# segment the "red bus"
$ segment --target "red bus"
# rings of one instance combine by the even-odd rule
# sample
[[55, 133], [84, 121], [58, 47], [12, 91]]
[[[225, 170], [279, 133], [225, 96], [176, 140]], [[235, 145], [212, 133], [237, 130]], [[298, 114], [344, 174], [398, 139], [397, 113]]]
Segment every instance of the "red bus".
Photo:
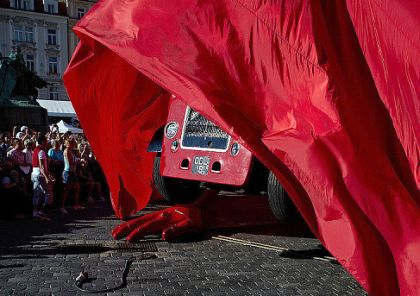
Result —
[[273, 173], [266, 168], [244, 147], [228, 134], [202, 115], [185, 104], [179, 98], [172, 96], [169, 108], [167, 123], [154, 136], [148, 148], [148, 152], [157, 152], [154, 165], [153, 179], [156, 188], [166, 201], [172, 204], [191, 202], [200, 196], [205, 189], [211, 189], [231, 191], [247, 194], [257, 194], [268, 197], [269, 203], [274, 215], [281, 221], [286, 221], [295, 212], [294, 207], [286, 192]]

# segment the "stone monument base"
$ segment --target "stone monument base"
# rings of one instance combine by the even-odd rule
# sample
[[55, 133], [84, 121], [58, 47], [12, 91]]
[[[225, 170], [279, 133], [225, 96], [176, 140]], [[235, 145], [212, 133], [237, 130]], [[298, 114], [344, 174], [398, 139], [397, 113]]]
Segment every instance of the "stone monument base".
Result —
[[14, 101], [12, 97], [9, 102], [1, 102], [0, 107], [0, 131], [12, 131], [14, 126], [27, 126], [31, 129], [44, 132], [48, 131], [48, 117], [47, 110], [41, 107], [35, 102], [31, 101], [15, 100]]

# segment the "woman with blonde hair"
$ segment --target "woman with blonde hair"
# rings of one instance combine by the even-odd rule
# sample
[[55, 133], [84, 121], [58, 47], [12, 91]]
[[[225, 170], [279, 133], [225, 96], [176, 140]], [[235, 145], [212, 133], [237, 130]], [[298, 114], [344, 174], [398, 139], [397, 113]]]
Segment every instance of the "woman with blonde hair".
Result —
[[73, 153], [73, 150], [76, 146], [76, 142], [71, 136], [65, 140], [64, 161], [63, 179], [64, 187], [62, 202], [60, 211], [64, 214], [68, 213], [65, 207], [65, 203], [67, 199], [70, 192], [73, 191], [75, 199], [74, 210], [82, 210], [85, 208], [79, 204], [80, 185], [79, 184], [76, 173], [76, 158]]

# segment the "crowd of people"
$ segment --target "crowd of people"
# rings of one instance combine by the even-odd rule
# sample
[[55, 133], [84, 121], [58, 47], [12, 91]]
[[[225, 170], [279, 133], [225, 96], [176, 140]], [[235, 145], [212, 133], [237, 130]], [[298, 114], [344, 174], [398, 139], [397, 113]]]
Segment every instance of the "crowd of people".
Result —
[[76, 211], [85, 210], [85, 204], [106, 200], [102, 192], [106, 192], [106, 183], [104, 177], [86, 138], [82, 134], [60, 133], [56, 124], [46, 133], [34, 131], [25, 126], [15, 127], [12, 132], [0, 132], [0, 197], [2, 201], [2, 207], [0, 207], [0, 219], [18, 219], [30, 216], [38, 220], [49, 220], [51, 211], [57, 209], [63, 214], [68, 214], [68, 209], [71, 208]]

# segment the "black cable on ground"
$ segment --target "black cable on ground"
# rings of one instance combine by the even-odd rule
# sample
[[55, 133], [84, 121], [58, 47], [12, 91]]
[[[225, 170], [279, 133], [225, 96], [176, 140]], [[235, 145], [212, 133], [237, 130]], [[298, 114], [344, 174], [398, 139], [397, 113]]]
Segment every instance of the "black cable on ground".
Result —
[[[109, 288], [98, 290], [89, 290], [82, 288], [83, 284], [89, 281], [88, 273], [86, 272], [81, 272], [77, 278], [74, 284], [77, 289], [83, 292], [88, 293], [99, 293], [112, 292], [125, 287], [127, 286], [127, 280], [126, 280], [129, 270], [130, 267], [132, 263], [136, 258], [134, 257], [130, 257], [132, 258], [127, 259], [125, 265], [122, 275], [121, 279], [121, 283], [117, 286]], [[140, 258], [142, 259], [140, 260], [152, 259], [156, 258], [156, 255], [150, 255], [152, 256]]]

